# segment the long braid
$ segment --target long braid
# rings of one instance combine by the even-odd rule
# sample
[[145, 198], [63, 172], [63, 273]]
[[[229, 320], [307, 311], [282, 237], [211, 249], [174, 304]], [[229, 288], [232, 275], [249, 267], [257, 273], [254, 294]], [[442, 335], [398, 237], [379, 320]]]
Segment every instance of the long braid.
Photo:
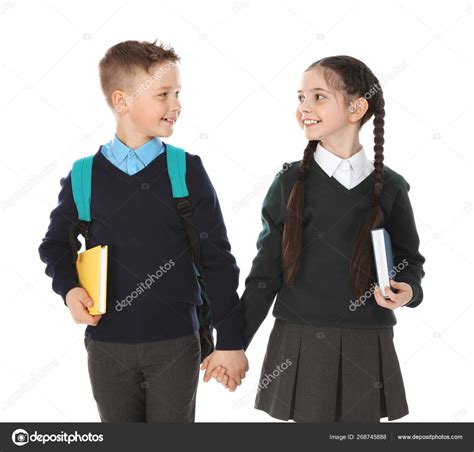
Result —
[[304, 180], [304, 178], [311, 164], [312, 159], [314, 158], [314, 154], [316, 150], [317, 146], [319, 142], [318, 140], [310, 140], [307, 145], [304, 151], [303, 158], [300, 162], [300, 174], [302, 174]]
[[382, 92], [380, 90], [377, 108], [374, 115], [374, 143], [375, 141], [374, 150], [375, 154], [374, 159], [374, 205], [378, 205], [383, 188], [383, 183], [384, 139], [384, 123], [385, 111], [384, 107], [385, 103]]
[[384, 134], [384, 118], [385, 114], [383, 94], [381, 90], [378, 94], [377, 105], [374, 115], [374, 170], [372, 174], [373, 182], [373, 195], [372, 208], [366, 222], [357, 233], [354, 241], [350, 267], [352, 286], [354, 292], [358, 298], [369, 288], [372, 277], [373, 267], [371, 245], [371, 230], [383, 225], [384, 221], [384, 216], [383, 211], [380, 205], [380, 199], [383, 188]]
[[282, 242], [282, 260], [284, 272], [284, 281], [288, 286], [293, 282], [298, 270], [302, 243], [303, 228], [304, 208], [304, 181], [318, 143], [316, 140], [310, 140], [305, 148], [303, 158], [300, 162], [298, 177], [294, 184], [289, 197], [285, 215], [285, 219]]

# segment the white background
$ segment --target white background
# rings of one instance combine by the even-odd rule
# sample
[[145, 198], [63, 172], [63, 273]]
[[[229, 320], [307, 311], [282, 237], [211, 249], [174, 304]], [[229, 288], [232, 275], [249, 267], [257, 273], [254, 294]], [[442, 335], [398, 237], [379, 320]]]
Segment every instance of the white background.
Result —
[[[170, 42], [182, 59], [182, 115], [169, 142], [201, 156], [219, 196], [232, 246], [241, 271], [240, 295], [256, 251], [255, 244], [260, 228], [260, 206], [271, 180], [284, 162], [300, 160], [306, 142], [294, 118], [297, 84], [303, 70], [314, 61], [328, 55], [347, 54], [363, 60], [380, 79], [386, 101], [385, 163], [407, 179], [421, 242], [421, 252], [426, 257], [423, 305], [396, 311], [395, 343], [403, 373], [410, 412], [401, 422], [445, 421], [474, 422], [472, 333], [473, 211], [472, 81], [473, 77], [473, 2], [382, 2], [368, 1], [196, 2], [14, 1], [0, 2], [0, 73], [2, 92], [0, 100], [1, 153], [1, 242], [0, 421], [99, 421], [89, 382], [83, 338], [84, 326], [75, 325], [60, 297], [53, 293], [37, 251], [57, 199], [60, 178], [66, 175], [75, 159], [95, 153], [100, 145], [112, 139], [116, 125], [99, 88], [97, 65], [107, 48], [121, 41], [131, 39]], [[273, 320], [269, 315], [247, 352], [251, 368], [242, 386], [232, 394], [217, 383], [199, 384], [196, 421], [272, 421], [268, 415], [253, 408], [260, 370]], [[372, 123], [364, 126], [361, 139], [370, 158], [373, 152]]]

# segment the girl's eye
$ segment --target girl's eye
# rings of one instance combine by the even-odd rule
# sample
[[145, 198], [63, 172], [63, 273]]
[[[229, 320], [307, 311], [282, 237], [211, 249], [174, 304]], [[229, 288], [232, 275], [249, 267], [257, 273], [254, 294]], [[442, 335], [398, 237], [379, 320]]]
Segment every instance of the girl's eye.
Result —
[[304, 101], [304, 96], [300, 96], [302, 95], [298, 96], [298, 100], [300, 104], [301, 103]]
[[322, 99], [326, 98], [324, 96], [320, 94], [316, 94], [315, 97], [316, 100], [321, 100], [318, 98], [324, 98]]
[[177, 93], [176, 91], [176, 98], [179, 98], [180, 94], [179, 90]]

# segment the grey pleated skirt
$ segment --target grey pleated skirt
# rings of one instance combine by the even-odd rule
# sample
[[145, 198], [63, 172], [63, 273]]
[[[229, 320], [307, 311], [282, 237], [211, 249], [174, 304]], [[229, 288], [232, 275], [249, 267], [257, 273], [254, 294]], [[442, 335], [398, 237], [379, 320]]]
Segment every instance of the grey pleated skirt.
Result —
[[255, 408], [266, 412], [272, 417], [283, 420], [292, 419], [297, 422], [380, 422], [380, 419], [386, 417], [390, 420], [398, 419], [409, 413], [403, 380], [398, 359], [393, 342], [393, 327], [385, 328], [363, 329], [320, 327], [289, 322], [276, 318], [269, 342], [264, 361], [255, 404]]

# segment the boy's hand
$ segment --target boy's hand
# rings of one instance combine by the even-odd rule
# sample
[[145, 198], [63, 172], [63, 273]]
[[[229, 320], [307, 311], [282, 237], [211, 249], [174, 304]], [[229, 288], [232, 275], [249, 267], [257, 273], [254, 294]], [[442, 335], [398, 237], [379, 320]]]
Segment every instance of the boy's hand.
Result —
[[245, 373], [249, 370], [248, 361], [243, 350], [216, 350], [204, 360], [201, 367], [202, 370], [206, 370], [203, 381], [207, 382], [211, 379], [211, 375], [219, 365], [220, 369], [219, 375], [215, 378], [220, 382], [228, 387], [231, 392], [235, 391], [236, 387], [240, 385], [243, 378], [245, 378]]
[[377, 285], [375, 289], [374, 294], [377, 304], [381, 306], [392, 310], [402, 306], [410, 302], [413, 296], [413, 291], [410, 285], [406, 283], [402, 282], [397, 282], [392, 279], [391, 278], [390, 283], [393, 288], [397, 290], [397, 293], [393, 292], [389, 286], [385, 287], [385, 292], [389, 299], [384, 298], [378, 286]]
[[70, 310], [72, 316], [74, 320], [77, 324], [85, 324], [93, 326], [96, 326], [100, 320], [102, 316], [101, 314], [91, 316], [86, 308], [93, 306], [93, 302], [86, 291], [82, 287], [77, 287], [72, 289], [67, 293], [66, 298], [66, 303]]

